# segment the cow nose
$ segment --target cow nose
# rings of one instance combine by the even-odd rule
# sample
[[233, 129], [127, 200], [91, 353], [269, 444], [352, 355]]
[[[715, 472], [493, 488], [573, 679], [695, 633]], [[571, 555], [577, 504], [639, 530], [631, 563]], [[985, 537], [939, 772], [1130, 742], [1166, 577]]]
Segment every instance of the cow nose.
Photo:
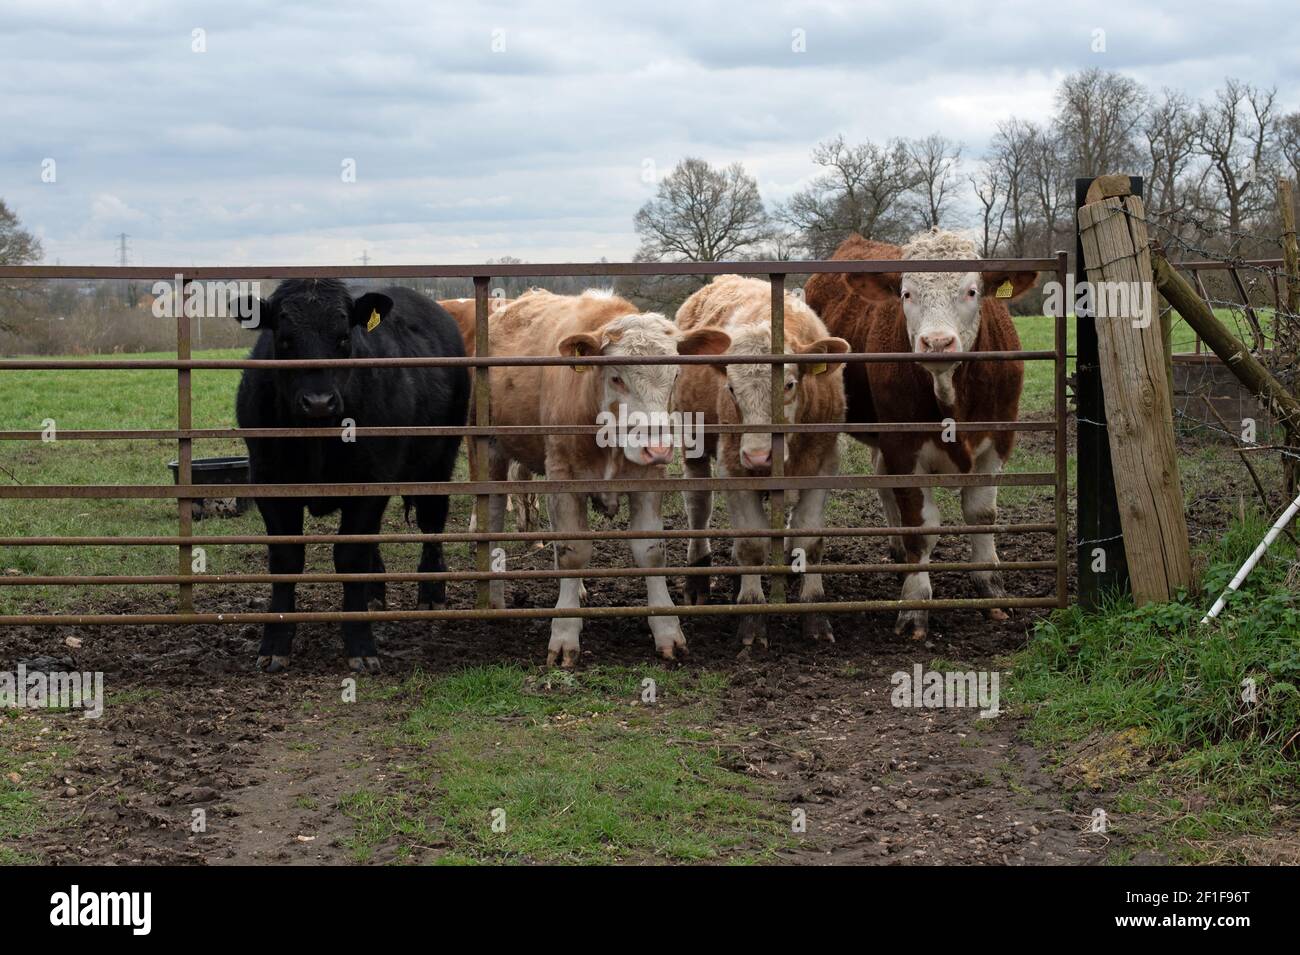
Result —
[[650, 445], [642, 449], [642, 459], [647, 464], [659, 464], [666, 463], [671, 460], [672, 454], [672, 445]]
[[769, 448], [768, 450], [753, 452], [746, 450], [741, 452], [742, 463], [747, 467], [753, 469], [758, 469], [770, 467], [771, 457], [771, 452]]
[[939, 333], [938, 334], [926, 335], [921, 336], [921, 341], [925, 351], [930, 352], [942, 353], [956, 350], [956, 336], [951, 334]]
[[338, 399], [333, 393], [324, 394], [305, 394], [300, 397], [299, 402], [302, 410], [307, 416], [316, 418], [325, 417], [335, 414], [338, 409]]

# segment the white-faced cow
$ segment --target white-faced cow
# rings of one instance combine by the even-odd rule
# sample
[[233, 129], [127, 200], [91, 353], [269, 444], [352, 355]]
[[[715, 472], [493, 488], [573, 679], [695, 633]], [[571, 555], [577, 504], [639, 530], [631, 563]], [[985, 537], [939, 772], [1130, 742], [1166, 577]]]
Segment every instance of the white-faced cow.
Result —
[[[684, 461], [687, 477], [710, 477], [710, 457], [716, 457], [720, 477], [768, 476], [771, 470], [772, 435], [760, 428], [771, 423], [772, 366], [764, 364], [719, 363], [715, 366], [685, 366], [678, 381], [677, 406], [683, 412], [703, 414], [706, 423], [753, 425], [758, 430], [741, 434], [708, 435], [704, 444], [709, 454]], [[771, 353], [771, 291], [766, 281], [730, 275], [719, 277], [689, 297], [676, 313], [677, 324], [686, 334], [711, 327], [726, 332], [732, 341], [727, 355], [767, 355]], [[845, 402], [842, 365], [830, 361], [784, 365], [784, 417], [788, 423], [844, 422]], [[846, 340], [832, 337], [814, 311], [792, 294], [784, 296], [784, 352], [833, 356], [849, 350]], [[786, 435], [783, 472], [788, 476], [827, 476], [838, 472], [837, 433], [811, 432]], [[732, 527], [739, 529], [764, 529], [771, 525], [763, 508], [761, 492], [737, 489], [725, 492]], [[789, 526], [809, 529], [823, 526], [827, 489], [785, 492], [792, 509]], [[737, 565], [767, 564], [768, 538], [735, 538], [732, 551]], [[691, 528], [707, 528], [714, 500], [710, 491], [687, 491], [685, 497]], [[821, 561], [822, 537], [812, 536], [786, 540], [786, 556], [800, 548], [808, 564]], [[799, 615], [806, 637], [833, 640], [829, 618], [823, 614]], [[740, 605], [765, 602], [760, 576], [743, 575], [737, 601]], [[742, 616], [739, 630], [746, 647], [756, 638], [765, 642], [766, 616]], [[821, 574], [802, 574], [801, 602], [820, 602], [824, 597]], [[707, 577], [687, 577], [686, 594], [691, 603], [707, 603], [710, 587]], [[711, 559], [709, 540], [692, 538], [688, 555], [693, 566], [708, 566]]]
[[[685, 334], [660, 314], [641, 313], [630, 303], [607, 292], [589, 291], [577, 297], [533, 290], [493, 317], [491, 328], [491, 353], [502, 356], [660, 356], [722, 353], [730, 338], [713, 328]], [[668, 420], [672, 392], [680, 365], [661, 365], [493, 367], [490, 372], [493, 425], [601, 425], [601, 412]], [[490, 444], [489, 475], [491, 480], [505, 480], [511, 460], [550, 480], [662, 479], [674, 452], [671, 442], [602, 441], [597, 433], [495, 436]], [[665, 566], [660, 493], [628, 493], [630, 528], [647, 532], [647, 537], [629, 542], [636, 565], [648, 568]], [[552, 528], [556, 532], [588, 530], [588, 501], [609, 516], [618, 511], [617, 494], [549, 494], [548, 507]], [[579, 658], [581, 618], [555, 617], [548, 647], [548, 665], [574, 666]], [[686, 645], [677, 616], [657, 615], [648, 618], [657, 651], [666, 660], [685, 653]], [[555, 541], [556, 569], [575, 570], [588, 566], [593, 548], [590, 540]], [[577, 578], [561, 579], [557, 610], [580, 607], [582, 582]], [[663, 576], [646, 576], [648, 600], [651, 607], [672, 607], [667, 584]], [[501, 531], [505, 506], [497, 494], [490, 505], [491, 532]], [[492, 607], [505, 606], [502, 581], [491, 583]]]
[[[972, 362], [852, 364], [846, 375], [849, 422], [956, 422], [955, 434], [942, 432], [857, 434], [872, 450], [874, 472], [885, 475], [999, 473], [1013, 450], [1015, 431], [969, 431], [959, 428], [962, 421], [1016, 421], [1023, 380], [1022, 361], [976, 361]], [[1019, 339], [1005, 303], [1035, 285], [1037, 273], [991, 271], [908, 272], [902, 264], [897, 273], [817, 274], [806, 284], [806, 300], [823, 318], [832, 332], [848, 340], [855, 352], [933, 353], [1020, 350]], [[918, 235], [901, 248], [852, 235], [836, 250], [833, 259], [978, 259], [975, 242], [957, 233], [935, 229]], [[879, 492], [887, 519], [893, 527], [939, 526], [941, 517], [930, 488], [893, 488]], [[961, 490], [962, 513], [967, 524], [993, 524], [997, 516], [997, 486], [971, 486]], [[891, 540], [894, 560], [927, 564], [936, 539], [935, 535], [906, 535]], [[901, 597], [906, 600], [929, 600], [933, 594], [928, 573], [923, 571], [905, 574]], [[896, 630], [921, 640], [928, 632], [927, 610], [901, 610]], [[977, 592], [988, 599], [1006, 596], [1000, 572], [980, 571], [971, 574]], [[983, 563], [998, 562], [992, 534], [972, 536], [972, 560]], [[1006, 619], [1003, 610], [987, 611], [992, 619]]]
[[[321, 438], [248, 439], [252, 482], [270, 484], [449, 482], [458, 451], [459, 437], [350, 438], [345, 419], [357, 426], [457, 426], [465, 424], [470, 384], [465, 368], [437, 367], [371, 368], [245, 369], [237, 393], [237, 417], [240, 428], [319, 427]], [[396, 287], [355, 297], [342, 283], [332, 280], [292, 280], [281, 283], [268, 300], [254, 303], [261, 333], [249, 357], [257, 359], [320, 359], [402, 357], [455, 357], [464, 353], [454, 320], [424, 295]], [[305, 508], [315, 517], [339, 511], [341, 534], [377, 534], [389, 498], [385, 496], [262, 497], [256, 500], [269, 535], [302, 535]], [[373, 671], [380, 667], [370, 622], [349, 621], [342, 624], [345, 653], [352, 670]], [[266, 623], [258, 661], [259, 668], [274, 673], [289, 665], [294, 623]], [[377, 544], [341, 543], [334, 545], [334, 565], [338, 573], [371, 573], [385, 570]], [[442, 533], [448, 511], [447, 496], [405, 497], [422, 533]], [[343, 584], [343, 610], [355, 612], [386, 605], [385, 584], [360, 582]], [[301, 574], [306, 549], [300, 542], [268, 545], [270, 573]], [[422, 581], [418, 589], [418, 609], [440, 608], [445, 602], [445, 583]], [[270, 612], [294, 612], [295, 583], [273, 583]], [[425, 543], [418, 570], [437, 573], [446, 569], [440, 543]]]

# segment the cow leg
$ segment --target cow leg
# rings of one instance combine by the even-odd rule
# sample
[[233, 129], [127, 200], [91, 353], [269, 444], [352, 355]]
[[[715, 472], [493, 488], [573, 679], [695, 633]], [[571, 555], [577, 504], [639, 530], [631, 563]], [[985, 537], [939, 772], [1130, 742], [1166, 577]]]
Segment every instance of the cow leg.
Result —
[[[386, 609], [386, 581], [381, 580], [367, 583], [367, 607], [372, 610], [381, 610]], [[382, 573], [386, 570], [379, 545], [375, 544], [372, 549], [371, 565], [374, 573]]]
[[[800, 492], [798, 501], [793, 510], [789, 527], [818, 528], [824, 526], [824, 512], [828, 493], [826, 489], [807, 489]], [[821, 613], [800, 614], [803, 635], [811, 640], [834, 642], [832, 627], [828, 615]], [[803, 603], [823, 602], [824, 596], [822, 576], [816, 573], [803, 573], [799, 600]], [[823, 537], [796, 537], [789, 542], [790, 549], [802, 549], [806, 563], [811, 564], [820, 563], [823, 549]], [[791, 555], [787, 553], [787, 563]]]
[[[709, 528], [713, 509], [713, 492], [705, 490], [699, 491], [686, 491], [684, 495], [689, 527], [695, 531]], [[711, 579], [707, 576], [687, 576], [685, 580], [684, 590], [685, 602], [689, 605], [708, 604], [711, 590]], [[693, 567], [707, 567], [711, 565], [711, 544], [708, 538], [690, 538], [688, 545], [688, 564]], [[710, 458], [706, 455], [695, 458], [687, 458], [684, 465], [685, 476], [689, 478], [709, 478], [711, 474]]]
[[[882, 487], [877, 490], [888, 526], [901, 526], [900, 510], [892, 488]], [[904, 554], [903, 537], [892, 534], [889, 538], [889, 553], [892, 560], [899, 563], [904, 562]], [[873, 472], [878, 475], [886, 473], [883, 463], [883, 456], [879, 448], [872, 448], [872, 464]]]
[[[445, 495], [418, 497], [415, 504], [417, 524], [423, 534], [440, 534], [445, 530], [449, 509], [449, 498]], [[417, 610], [443, 610], [446, 606], [446, 581], [433, 581], [420, 581], [417, 590]], [[421, 558], [417, 568], [421, 573], [438, 573], [447, 571], [442, 542], [426, 542], [422, 545]]]
[[[997, 519], [997, 486], [971, 486], [962, 489], [961, 498], [963, 517], [968, 524], [994, 524]], [[973, 584], [978, 593], [984, 598], [1001, 598], [1006, 596], [1002, 574], [998, 571], [977, 571], [972, 573]], [[973, 562], [999, 563], [994, 536], [990, 534], [971, 535], [971, 558]], [[1001, 471], [1002, 459], [993, 448], [989, 448], [976, 458], [973, 470], [977, 473], [996, 474]], [[990, 620], [1003, 621], [1009, 619], [1008, 612], [1000, 608], [991, 608], [985, 612]]]
[[[894, 488], [894, 496], [899, 506], [903, 527], [938, 526], [940, 522], [940, 512], [934, 500], [933, 488]], [[915, 640], [923, 640], [928, 634], [928, 609], [902, 610], [898, 617], [895, 633], [908, 635]], [[936, 535], [907, 535], [903, 537], [904, 556], [907, 563], [927, 564], [937, 539]], [[901, 595], [902, 600], [929, 600], [933, 596], [929, 574], [926, 570], [905, 573]]]
[[[677, 616], [653, 615], [648, 618], [657, 652], [664, 660], [672, 660], [687, 653], [686, 641]], [[656, 493], [634, 493], [628, 495], [630, 523], [630, 529], [662, 533], [663, 527], [661, 508], [662, 495]], [[665, 545], [662, 538], [631, 539], [630, 546], [635, 563], [641, 568], [656, 568], [666, 566]], [[649, 607], [674, 607], [665, 577], [661, 575], [650, 575], [645, 578]]]
[[[763, 509], [760, 494], [752, 491], [727, 491], [726, 496], [731, 523], [734, 529], [761, 529], [769, 527], [768, 518]], [[733, 561], [739, 565], [755, 565], [767, 563], [769, 538], [735, 538], [733, 542]], [[741, 616], [738, 631], [744, 647], [750, 647], [756, 638], [762, 646], [767, 647], [767, 615], [757, 614]], [[742, 575], [740, 591], [737, 596], [736, 604], [762, 604], [766, 603], [760, 575]]]
[[[488, 466], [488, 481], [506, 481], [510, 468], [510, 461], [493, 442], [490, 446]], [[494, 534], [503, 532], [507, 496], [499, 494], [489, 495], [488, 524], [488, 532]], [[491, 580], [489, 584], [489, 609], [506, 609], [505, 591], [505, 580]], [[493, 551], [502, 544], [496, 541], [489, 541], [489, 550]]]
[[[287, 669], [291, 660], [292, 642], [297, 626], [293, 623], [267, 623], [264, 627], [263, 636], [256, 663], [258, 669], [272, 674]], [[256, 503], [263, 519], [268, 535], [300, 535], [303, 531], [303, 505], [301, 501], [289, 498], [257, 499]], [[302, 574], [305, 564], [305, 544], [268, 544], [268, 571], [273, 574]], [[269, 611], [273, 613], [291, 613], [295, 611], [296, 585], [291, 583], [273, 583]]]
[[[345, 621], [342, 625], [345, 656], [351, 669], [357, 672], [378, 672], [380, 666], [370, 621]], [[343, 505], [339, 534], [370, 534], [378, 532], [388, 499], [383, 497], [364, 497], [350, 500]], [[374, 545], [353, 543], [336, 543], [333, 549], [334, 563], [337, 574], [361, 574], [373, 572]], [[367, 586], [365, 582], [348, 582], [343, 584], [343, 611], [348, 612], [364, 612], [367, 608]]]
[[[547, 666], [553, 666], [558, 659], [564, 668], [573, 668], [579, 659], [582, 619], [577, 617], [555, 617], [552, 621], [551, 639], [548, 645]], [[575, 494], [549, 494], [548, 506], [554, 529], [560, 532], [585, 531], [589, 529], [587, 495]], [[553, 542], [556, 568], [562, 570], [578, 570], [589, 565], [593, 547], [590, 540], [557, 540]], [[556, 609], [574, 609], [581, 605], [582, 578], [561, 578]]]

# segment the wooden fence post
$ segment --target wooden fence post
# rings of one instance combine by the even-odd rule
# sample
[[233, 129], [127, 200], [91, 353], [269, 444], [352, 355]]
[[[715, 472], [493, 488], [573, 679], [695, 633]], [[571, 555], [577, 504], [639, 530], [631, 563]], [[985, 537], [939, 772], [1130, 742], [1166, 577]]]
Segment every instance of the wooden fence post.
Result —
[[[1290, 178], [1280, 177], [1278, 181], [1278, 203], [1282, 229], [1281, 241], [1285, 268], [1285, 296], [1277, 296], [1279, 304], [1285, 303], [1285, 315], [1273, 317], [1276, 346], [1294, 370], [1300, 363], [1300, 317], [1300, 250], [1297, 245], [1294, 197]], [[1300, 491], [1300, 464], [1295, 457], [1286, 457], [1284, 461], [1286, 497], [1293, 500]], [[1294, 454], [1300, 454], [1300, 433], [1288, 432], [1288, 449]], [[1290, 391], [1294, 397], [1300, 398], [1300, 373], [1293, 372]], [[1300, 531], [1300, 521], [1297, 521], [1295, 530]]]
[[[1172, 404], [1161, 324], [1155, 320], [1156, 299], [1142, 198], [1129, 195], [1128, 177], [1102, 177], [1091, 186], [1077, 215], [1084, 261], [1091, 288], [1112, 466], [1132, 593], [1137, 604], [1167, 601], [1192, 583], [1190, 554], [1172, 423]], [[1111, 314], [1122, 301], [1129, 306]]]

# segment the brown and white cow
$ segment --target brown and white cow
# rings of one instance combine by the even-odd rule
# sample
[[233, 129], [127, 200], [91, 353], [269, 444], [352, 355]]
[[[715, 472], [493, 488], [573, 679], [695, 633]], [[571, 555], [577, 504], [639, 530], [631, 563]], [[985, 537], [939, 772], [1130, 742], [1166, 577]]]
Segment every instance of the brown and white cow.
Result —
[[[771, 353], [771, 290], [766, 281], [725, 274], [689, 297], [676, 313], [677, 325], [686, 333], [707, 328], [721, 329], [731, 337], [730, 355], [767, 355]], [[705, 423], [742, 423], [760, 428], [771, 423], [771, 365], [723, 363], [706, 366], [685, 366], [678, 381], [677, 409], [703, 415]], [[784, 417], [788, 423], [844, 422], [845, 404], [842, 365], [830, 362], [784, 365]], [[703, 445], [708, 454], [684, 459], [687, 477], [710, 477], [710, 457], [716, 458], [721, 477], [767, 476], [771, 471], [772, 434], [758, 430], [741, 434], [708, 434]], [[835, 355], [850, 349], [845, 339], [832, 337], [814, 311], [792, 294], [786, 294], [784, 312], [784, 353]], [[783, 472], [788, 476], [834, 475], [838, 469], [837, 432], [787, 434]], [[760, 492], [738, 489], [725, 492], [731, 523], [736, 529], [763, 529], [770, 526]], [[785, 492], [792, 509], [789, 527], [816, 528], [823, 526], [827, 489]], [[710, 491], [691, 491], [684, 494], [691, 528], [708, 528], [714, 500]], [[768, 538], [735, 538], [733, 558], [740, 565], [767, 564]], [[805, 614], [800, 616], [805, 636], [833, 641], [830, 620], [825, 614]], [[739, 631], [746, 647], [756, 638], [766, 643], [766, 615], [745, 615], [741, 620]], [[803, 550], [807, 564], [821, 561], [822, 537], [786, 539], [787, 560], [794, 548]], [[765, 602], [760, 576], [744, 575], [737, 599], [739, 605]], [[804, 573], [799, 600], [819, 603], [824, 597], [821, 574]], [[710, 588], [708, 577], [687, 577], [686, 593], [689, 603], [707, 603]], [[707, 566], [712, 558], [708, 539], [691, 539], [688, 554], [693, 566]]]
[[[998, 474], [1008, 459], [1015, 439], [1015, 431], [961, 431], [962, 421], [1016, 421], [1023, 380], [1022, 361], [980, 361], [975, 362], [852, 364], [846, 374], [849, 422], [953, 421], [959, 426], [946, 432], [855, 434], [872, 449], [876, 474]], [[994, 271], [944, 272], [907, 272], [904, 266], [897, 272], [869, 274], [818, 274], [805, 287], [806, 299], [834, 333], [848, 340], [855, 352], [931, 353], [1020, 350], [1019, 338], [1005, 303], [1035, 285], [1037, 274]], [[978, 259], [975, 242], [957, 233], [935, 229], [918, 235], [901, 248], [852, 235], [836, 250], [833, 259]], [[941, 517], [931, 488], [884, 488], [879, 492], [888, 522], [895, 527], [939, 526]], [[962, 513], [967, 524], [992, 524], [997, 518], [997, 486], [974, 486], [961, 489]], [[935, 535], [907, 535], [890, 540], [894, 560], [927, 564], [936, 541]], [[928, 600], [933, 595], [928, 571], [905, 573], [901, 593], [903, 600]], [[900, 611], [896, 631], [923, 640], [928, 630], [927, 610]], [[975, 590], [988, 599], [1006, 596], [1000, 573], [993, 570], [971, 573]], [[972, 535], [972, 561], [997, 563], [993, 534]], [[992, 619], [1006, 619], [1004, 611], [988, 610]]]
[[[437, 303], [455, 319], [463, 340], [466, 356], [473, 357], [476, 353], [476, 304], [473, 298], [440, 299]], [[507, 495], [506, 510], [515, 514], [518, 530], [526, 532], [536, 529], [540, 523], [539, 504], [537, 494]], [[487, 299], [489, 320], [497, 312], [510, 304], [514, 300], [492, 295]], [[534, 476], [516, 462], [509, 472], [509, 481], [529, 480]], [[465, 444], [470, 475], [474, 474], [476, 451], [476, 441], [470, 437]], [[471, 511], [468, 529], [471, 533], [477, 530], [477, 515]], [[475, 371], [471, 370], [471, 390]], [[543, 546], [541, 542], [536, 543], [537, 548]]]
[[[533, 290], [494, 316], [491, 328], [491, 352], [503, 356], [666, 356], [680, 354], [721, 354], [731, 342], [726, 334], [713, 328], [684, 333], [661, 314], [639, 312], [635, 306], [609, 292], [592, 291], [574, 297]], [[601, 412], [649, 415], [667, 421], [679, 365], [660, 365], [494, 367], [490, 371], [492, 422], [500, 426], [602, 424]], [[490, 442], [489, 478], [502, 481], [512, 460], [552, 480], [662, 479], [674, 452], [671, 443], [603, 442], [599, 434], [499, 435]], [[638, 567], [663, 567], [665, 562], [660, 493], [627, 493], [631, 529], [647, 531], [647, 538], [629, 541]], [[556, 531], [587, 531], [589, 502], [611, 517], [620, 503], [616, 494], [565, 493], [548, 495], [551, 526]], [[555, 617], [552, 622], [547, 664], [576, 665], [580, 651], [581, 618]], [[686, 644], [677, 616], [661, 615], [648, 617], [656, 649], [667, 660], [686, 652]], [[588, 566], [592, 551], [591, 541], [554, 541], [556, 569], [575, 570]], [[579, 607], [583, 583], [577, 578], [561, 579], [557, 610]], [[646, 576], [648, 600], [651, 607], [673, 607], [664, 576]], [[490, 508], [490, 531], [499, 532], [504, 520], [504, 504], [496, 494]], [[492, 607], [505, 606], [502, 581], [492, 582]]]

